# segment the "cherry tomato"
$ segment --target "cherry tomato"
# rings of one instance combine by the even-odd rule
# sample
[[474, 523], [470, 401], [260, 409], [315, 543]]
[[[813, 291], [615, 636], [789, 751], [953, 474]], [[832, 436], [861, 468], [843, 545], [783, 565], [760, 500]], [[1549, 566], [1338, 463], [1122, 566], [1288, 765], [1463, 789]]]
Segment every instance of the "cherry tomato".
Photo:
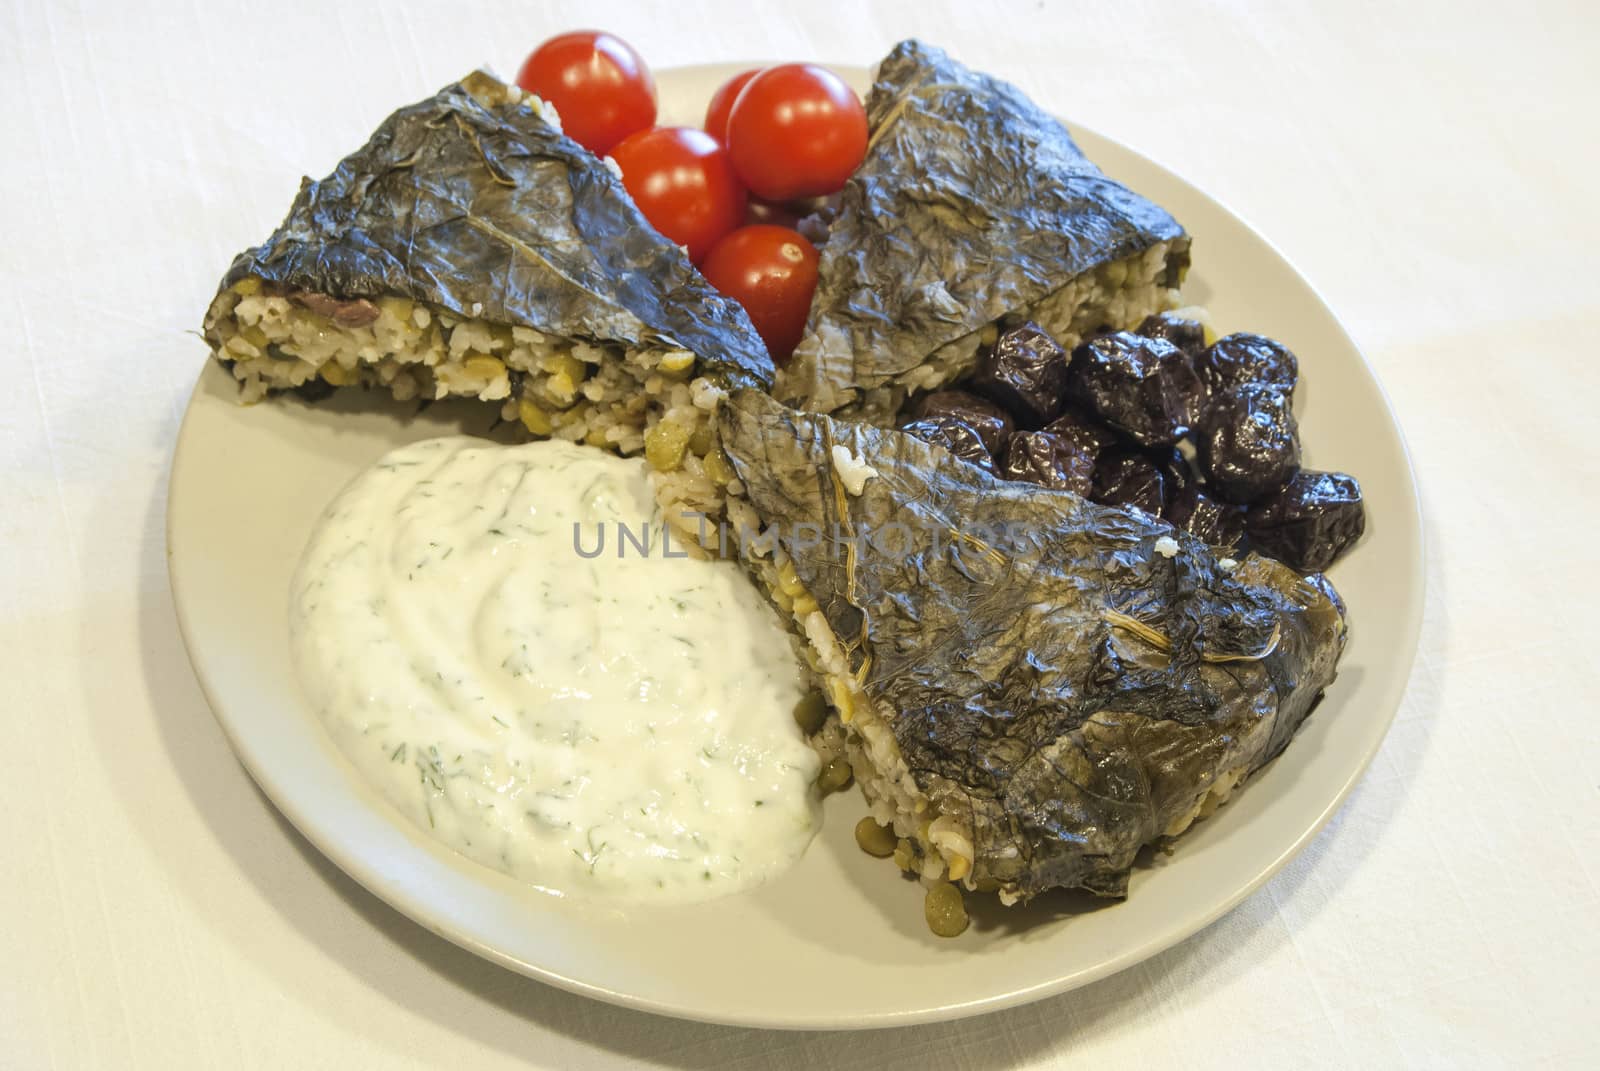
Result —
[[517, 77], [517, 85], [555, 105], [566, 134], [597, 155], [603, 155], [629, 134], [652, 127], [656, 116], [656, 91], [653, 77], [640, 55], [623, 40], [604, 32], [586, 31], [562, 34], [545, 41], [525, 61]]
[[725, 149], [706, 132], [689, 127], [658, 128], [629, 135], [610, 153], [622, 171], [623, 183], [646, 218], [667, 238], [688, 248], [690, 259], [698, 264], [718, 241], [742, 222], [747, 196], [733, 169]]
[[759, 73], [761, 69], [751, 69], [735, 75], [721, 86], [714, 95], [709, 103], [704, 123], [704, 129], [726, 146], [727, 140], [727, 130], [728, 118], [735, 101], [745, 85]]
[[786, 361], [802, 337], [818, 278], [818, 253], [811, 243], [796, 231], [773, 225], [752, 225], [739, 228], [720, 240], [707, 256], [702, 267], [703, 275], [722, 293], [738, 301], [745, 309], [776, 363]]
[[758, 73], [739, 93], [728, 118], [727, 141], [734, 166], [749, 189], [763, 199], [779, 201], [830, 194], [838, 190], [861, 163], [868, 143], [865, 111], [857, 95], [836, 75], [815, 65], [793, 64], [769, 68]]

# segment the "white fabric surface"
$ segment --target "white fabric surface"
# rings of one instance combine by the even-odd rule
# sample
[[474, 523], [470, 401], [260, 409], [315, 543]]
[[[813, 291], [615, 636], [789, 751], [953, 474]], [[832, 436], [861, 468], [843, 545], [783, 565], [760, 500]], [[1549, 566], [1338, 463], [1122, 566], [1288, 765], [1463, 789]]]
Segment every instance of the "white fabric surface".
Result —
[[[1595, 284], [1599, 15], [1592, 0], [1485, 5], [1413, 3], [844, 3], [441, 3], [26, 3], [0, 5], [0, 317], [10, 330], [0, 408], [0, 679], [5, 743], [0, 894], [0, 1065], [20, 1067], [591, 1067], [636, 1060], [667, 1067], [1116, 1067], [1595, 1067], [1600, 1017], [1600, 812], [1594, 552], [1600, 466], [1592, 439], [1600, 381]], [[1428, 515], [1429, 593], [1420, 659], [1402, 711], [1372, 770], [1335, 821], [1268, 887], [1201, 935], [1123, 975], [1032, 1007], [945, 1026], [868, 1035], [786, 1035], [672, 1022], [594, 1004], [503, 972], [409, 923], [349, 881], [286, 826], [233, 759], [191, 675], [175, 627], [163, 559], [165, 483], [173, 437], [205, 350], [191, 333], [228, 258], [276, 224], [301, 173], [322, 175], [387, 112], [485, 60], [508, 72], [546, 34], [584, 24], [614, 28], [658, 65], [763, 57], [871, 63], [898, 37], [919, 34], [1020, 83], [1045, 105], [1141, 149], [1222, 199], [1281, 245], [1339, 311], [1392, 393], [1414, 451]]]

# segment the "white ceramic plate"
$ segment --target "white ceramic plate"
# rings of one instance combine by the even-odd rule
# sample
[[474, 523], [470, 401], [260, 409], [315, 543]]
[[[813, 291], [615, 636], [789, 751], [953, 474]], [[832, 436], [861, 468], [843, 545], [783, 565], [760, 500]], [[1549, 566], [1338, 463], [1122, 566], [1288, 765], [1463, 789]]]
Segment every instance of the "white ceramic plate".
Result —
[[[553, 899], [434, 845], [357, 779], [296, 690], [287, 641], [288, 583], [302, 543], [323, 506], [348, 479], [398, 443], [485, 426], [478, 410], [443, 403], [416, 417], [369, 398], [335, 398], [314, 408], [289, 399], [241, 409], [228, 373], [207, 364], [180, 431], [171, 479], [168, 524], [171, 578], [181, 627], [199, 680], [243, 764], [298, 829], [361, 884], [421, 925], [510, 968], [584, 995], [669, 1015], [767, 1027], [846, 1028], [912, 1024], [999, 1009], [1063, 991], [1129, 966], [1196, 932], [1260, 886], [1322, 827], [1369, 763], [1399, 703], [1413, 660], [1422, 607], [1423, 575], [1418, 502], [1400, 430], [1372, 372], [1328, 308], [1280, 254], [1239, 219], [1174, 175], [1103, 137], [1075, 129], [1081, 145], [1107, 172], [1171, 210], [1194, 234], [1196, 262], [1185, 291], [1211, 307], [1222, 329], [1248, 328], [1287, 341], [1301, 358], [1304, 384], [1298, 395], [1308, 465], [1355, 472], [1365, 485], [1368, 535], [1332, 575], [1351, 608], [1352, 638], [1337, 681], [1291, 747], [1215, 817], [1198, 824], [1165, 862], [1137, 871], [1128, 901], [1094, 910], [982, 912], [962, 939], [940, 941], [925, 930], [920, 887], [855, 848], [851, 829], [864, 808], [854, 791], [828, 800], [824, 830], [795, 869], [753, 893], [688, 908], [617, 910]], [[725, 65], [660, 72], [664, 121], [695, 123], [715, 86], [739, 68]], [[848, 74], [864, 90], [866, 71]]]

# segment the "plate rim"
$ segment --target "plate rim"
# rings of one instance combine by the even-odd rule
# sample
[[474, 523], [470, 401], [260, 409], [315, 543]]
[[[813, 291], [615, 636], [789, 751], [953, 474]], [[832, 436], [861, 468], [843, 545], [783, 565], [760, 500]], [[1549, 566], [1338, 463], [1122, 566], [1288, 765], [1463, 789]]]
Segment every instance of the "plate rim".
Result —
[[[1207, 191], [1146, 154], [1092, 128], [1063, 119], [1075, 137], [1087, 135], [1170, 177], [1214, 211], [1231, 219], [1264, 247], [1319, 305], [1344, 344], [1354, 353], [1382, 404], [1385, 428], [1396, 439], [1408, 508], [1409, 567], [1417, 581], [1407, 589], [1400, 631], [1403, 649], [1393, 657], [1396, 673], [1378, 701], [1383, 723], [1315, 818], [1246, 880], [1202, 913], [1184, 916], [1177, 924], [1152, 930], [1143, 938], [1093, 964], [1043, 981], [958, 1002], [852, 1015], [720, 1015], [697, 1005], [641, 997], [553, 970], [505, 952], [415, 900], [406, 885], [378, 873], [358, 853], [344, 850], [335, 836], [325, 836], [316, 818], [300, 811], [294, 797], [243, 743], [196, 651], [180, 562], [182, 536], [175, 536], [176, 488], [180, 487], [196, 406], [215, 365], [208, 357], [190, 394], [175, 441], [168, 476], [168, 499], [164, 513], [167, 574], [179, 631], [187, 657], [204, 696], [234, 755], [275, 807], [307, 841], [371, 894], [429, 931], [493, 963], [568, 992], [632, 1010], [712, 1024], [788, 1030], [874, 1029], [942, 1022], [1014, 1007], [1065, 992], [1118, 973], [1193, 936], [1239, 905], [1287, 865], [1325, 828], [1367, 771], [1388, 734], [1415, 672], [1426, 599], [1426, 526], [1413, 456], [1394, 403], [1375, 368], [1318, 288], [1281, 249], [1248, 220]], [[675, 81], [730, 75], [760, 63], [721, 62], [664, 67], [654, 72], [662, 88]], [[825, 64], [857, 85], [872, 69], [855, 65]]]

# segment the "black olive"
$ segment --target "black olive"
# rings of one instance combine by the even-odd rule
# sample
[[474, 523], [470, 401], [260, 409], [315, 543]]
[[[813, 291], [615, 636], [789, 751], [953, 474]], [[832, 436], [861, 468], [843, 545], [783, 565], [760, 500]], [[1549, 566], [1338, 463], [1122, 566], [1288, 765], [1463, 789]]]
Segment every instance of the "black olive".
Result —
[[1154, 448], [1146, 453], [1163, 477], [1165, 489], [1165, 506], [1169, 509], [1177, 502], [1194, 494], [1198, 489], [1201, 477], [1193, 462], [1177, 446]]
[[1101, 452], [1119, 441], [1117, 433], [1091, 415], [1076, 407], [1069, 404], [1062, 413], [1042, 430], [1066, 439], [1090, 456], [1091, 460], [1097, 459]]
[[1174, 447], [1148, 453], [1163, 478], [1165, 490], [1165, 502], [1162, 517], [1178, 528], [1213, 546], [1235, 549], [1242, 545], [1245, 507], [1221, 501], [1206, 491], [1199, 470], [1187, 454]]
[[930, 417], [905, 423], [901, 430], [926, 442], [946, 448], [958, 457], [975, 465], [992, 474], [996, 474], [996, 465], [979, 432], [970, 425], [952, 417]]
[[980, 355], [976, 371], [966, 386], [1012, 413], [1023, 426], [1036, 428], [1050, 421], [1060, 412], [1065, 391], [1069, 356], [1055, 340], [1034, 323], [1029, 322], [1001, 331], [993, 346]]
[[1067, 439], [1044, 431], [1025, 431], [1014, 434], [1010, 439], [1001, 473], [1008, 480], [1023, 481], [1058, 490], [1069, 490], [1083, 496], [1089, 496], [1093, 485], [1094, 462], [1091, 456]]
[[1246, 333], [1238, 333], [1221, 338], [1195, 360], [1195, 368], [1213, 396], [1222, 396], [1241, 386], [1252, 385], [1273, 385], [1292, 397], [1298, 378], [1298, 363], [1294, 354], [1279, 343], [1263, 336]]
[[1140, 445], [1148, 447], [1174, 444], [1195, 426], [1204, 400], [1204, 390], [1188, 355], [1167, 340], [1146, 338], [1127, 331], [1093, 338], [1074, 351], [1068, 377], [1068, 395]]
[[1249, 509], [1244, 520], [1251, 547], [1302, 572], [1319, 572], [1327, 568], [1359, 539], [1364, 530], [1365, 520], [1361, 487], [1355, 478], [1345, 474], [1301, 470], [1279, 492]]
[[1171, 524], [1213, 547], [1225, 548], [1236, 553], [1241, 548], [1245, 529], [1245, 507], [1219, 501], [1192, 484], [1188, 489], [1174, 496], [1164, 516]]
[[1250, 503], [1274, 491], [1285, 483], [1299, 467], [1300, 453], [1296, 424], [1289, 395], [1273, 385], [1240, 386], [1214, 399], [1207, 417], [1207, 426], [1198, 443], [1199, 458], [1209, 486], [1217, 496], [1229, 502]]
[[990, 453], [995, 456], [1001, 455], [1015, 428], [1013, 419], [1006, 411], [987, 399], [966, 391], [952, 389], [934, 392], [917, 399], [910, 408], [910, 418], [951, 417], [967, 424], [978, 432]]
[[1160, 516], [1165, 502], [1165, 481], [1160, 471], [1142, 452], [1125, 449], [1113, 449], [1104, 452], [1096, 463], [1090, 497], [1094, 502], [1115, 506], [1134, 506], [1153, 517]]
[[1148, 317], [1136, 328], [1136, 333], [1144, 337], [1162, 339], [1173, 344], [1194, 358], [1206, 349], [1204, 326], [1198, 321], [1180, 317], [1170, 313], [1159, 313]]

